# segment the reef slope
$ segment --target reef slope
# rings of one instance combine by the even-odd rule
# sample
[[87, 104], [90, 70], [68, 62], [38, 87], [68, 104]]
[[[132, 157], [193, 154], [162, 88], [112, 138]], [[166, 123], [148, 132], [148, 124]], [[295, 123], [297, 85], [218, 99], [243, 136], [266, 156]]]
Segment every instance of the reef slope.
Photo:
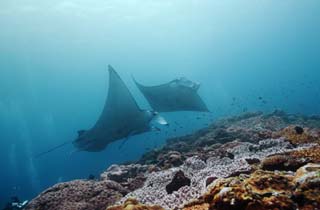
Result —
[[136, 209], [210, 209], [214, 210], [237, 209], [243, 210], [266, 209], [319, 209], [320, 197], [320, 117], [310, 116], [289, 115], [280, 111], [276, 111], [270, 114], [256, 113], [248, 113], [238, 116], [219, 120], [208, 127], [193, 134], [168, 140], [162, 148], [148, 152], [138, 161], [132, 164], [112, 165], [106, 171], [102, 173], [99, 180], [79, 180], [58, 184], [48, 189], [30, 202], [26, 209], [30, 210], [55, 209], [77, 210], [88, 209], [107, 209], [112, 210], [123, 209], [127, 210]]

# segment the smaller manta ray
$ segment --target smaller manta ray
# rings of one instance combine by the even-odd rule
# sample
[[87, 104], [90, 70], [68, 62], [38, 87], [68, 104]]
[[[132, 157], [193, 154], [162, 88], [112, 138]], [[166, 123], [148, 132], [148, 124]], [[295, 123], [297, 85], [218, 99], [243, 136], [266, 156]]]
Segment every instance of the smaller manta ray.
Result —
[[197, 92], [200, 86], [200, 84], [189, 80], [183, 77], [171, 81], [165, 84], [160, 85], [156, 86], [145, 86], [139, 83], [133, 78], [134, 82], [145, 97], [149, 103], [152, 108], [158, 112], [163, 112], [186, 111], [190, 111], [209, 112], [207, 107]]
[[134, 135], [143, 133], [151, 130], [150, 121], [155, 120], [161, 124], [167, 124], [167, 122], [154, 111], [146, 110], [141, 110], [138, 106], [135, 100], [124, 83], [114, 69], [109, 64], [108, 68], [109, 72], [109, 87], [108, 96], [104, 108], [100, 117], [94, 126], [89, 130], [82, 130], [78, 131], [78, 138], [73, 142], [74, 146], [80, 150], [92, 152], [101, 151], [110, 143], [120, 139], [127, 138]]

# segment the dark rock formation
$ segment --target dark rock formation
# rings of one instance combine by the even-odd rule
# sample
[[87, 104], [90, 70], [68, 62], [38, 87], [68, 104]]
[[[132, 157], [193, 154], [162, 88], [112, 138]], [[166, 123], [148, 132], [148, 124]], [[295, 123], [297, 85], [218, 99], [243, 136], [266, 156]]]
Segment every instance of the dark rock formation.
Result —
[[174, 191], [176, 191], [180, 189], [181, 187], [185, 186], [189, 186], [191, 182], [191, 180], [184, 175], [183, 171], [178, 171], [175, 175], [170, 183], [166, 186], [166, 190], [168, 194], [170, 194]]

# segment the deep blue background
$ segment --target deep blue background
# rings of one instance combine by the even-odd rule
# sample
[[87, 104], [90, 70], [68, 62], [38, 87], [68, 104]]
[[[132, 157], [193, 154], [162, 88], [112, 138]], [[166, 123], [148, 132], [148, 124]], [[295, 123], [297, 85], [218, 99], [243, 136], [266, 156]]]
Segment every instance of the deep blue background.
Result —
[[[319, 84], [320, 74], [320, 2], [316, 0], [297, 1], [281, 0], [243, 0], [235, 1], [201, 0], [96, 0], [92, 1], [78, 0], [52, 1], [28, 0], [23, 2], [15, 0], [1, 0], [0, 5], [0, 166], [0, 197], [1, 205], [13, 195], [18, 195], [23, 199], [31, 198], [47, 187], [57, 182], [78, 178], [85, 178], [90, 174], [97, 175], [111, 164], [139, 158], [147, 149], [161, 146], [166, 138], [189, 133], [203, 126], [208, 121], [242, 112], [259, 110], [270, 111], [279, 108], [292, 113], [319, 114], [320, 90]], [[148, 104], [131, 81], [131, 73], [142, 83], [148, 85], [160, 84], [181, 76], [201, 83], [200, 94], [208, 105], [213, 114], [197, 121], [198, 113], [173, 113], [165, 115], [169, 121], [177, 121], [184, 127], [175, 132], [172, 126], [167, 136], [164, 130], [161, 134], [149, 133], [131, 138], [122, 149], [118, 150], [119, 141], [111, 145], [102, 153], [73, 153], [74, 148], [70, 145], [39, 159], [31, 159], [32, 155], [64, 142], [75, 139], [77, 130], [90, 128], [98, 117], [104, 104], [108, 85], [107, 64], [113, 65], [128, 86], [142, 108], [148, 108]], [[267, 102], [263, 104], [259, 97]]]

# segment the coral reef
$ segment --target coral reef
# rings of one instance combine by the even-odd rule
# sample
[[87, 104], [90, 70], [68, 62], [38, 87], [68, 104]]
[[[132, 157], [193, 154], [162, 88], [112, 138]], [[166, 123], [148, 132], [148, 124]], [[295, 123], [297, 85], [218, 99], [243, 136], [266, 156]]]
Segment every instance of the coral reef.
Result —
[[186, 136], [168, 139], [166, 144], [161, 148], [150, 151], [134, 164], [113, 165], [101, 174], [99, 181], [92, 180], [88, 181], [80, 180], [56, 185], [42, 193], [29, 204], [27, 209], [67, 209], [105, 209], [109, 206], [108, 210], [155, 209], [214, 210], [237, 209], [241, 210], [294, 209], [319, 209], [320, 197], [320, 117], [310, 117], [294, 115], [289, 115], [281, 111], [276, 111], [270, 114], [256, 113], [248, 113], [238, 116], [219, 120], [208, 127]]
[[[304, 145], [303, 146], [294, 148], [290, 143], [281, 138], [279, 139], [268, 139], [262, 140], [256, 143], [234, 141], [227, 143], [222, 146], [216, 147], [209, 149], [202, 153], [202, 158], [205, 153], [208, 159], [204, 160], [198, 156], [193, 156], [185, 160], [183, 165], [145, 175], [147, 179], [144, 186], [126, 195], [121, 201], [123, 202], [128, 198], [133, 197], [145, 204], [156, 204], [168, 209], [172, 209], [180, 207], [191, 199], [195, 199], [200, 196], [206, 190], [207, 186], [215, 183], [214, 179], [237, 176], [241, 174], [249, 174], [255, 170], [253, 166], [249, 164], [250, 160], [256, 160], [252, 162], [259, 162], [270, 155], [303, 149], [308, 147]], [[182, 171], [187, 178], [191, 180], [190, 186], [186, 185], [173, 192], [171, 194], [166, 191], [166, 186], [174, 180], [174, 176], [178, 171]], [[220, 156], [215, 154], [224, 154], [233, 154], [228, 156]]]
[[[218, 148], [233, 141], [256, 143], [262, 140], [273, 138], [276, 139], [282, 138], [287, 140], [294, 145], [304, 143], [319, 143], [320, 135], [320, 119], [317, 117], [309, 117], [293, 115], [289, 115], [281, 111], [276, 110], [275, 112], [265, 115], [261, 112], [251, 113], [246, 113], [242, 115], [219, 120], [213, 124], [192, 134], [181, 137], [172, 138], [167, 140], [167, 144], [161, 149], [153, 150], [143, 155], [143, 156], [138, 162], [141, 164], [154, 164], [163, 169], [168, 169], [171, 164], [163, 164], [164, 161], [162, 157], [168, 157], [170, 152], [175, 151], [181, 153], [181, 160], [184, 160], [195, 155], [199, 156], [201, 159], [205, 160], [212, 155], [206, 151], [208, 150]], [[299, 124], [304, 131], [300, 136], [295, 129]], [[213, 155], [218, 155], [221, 157], [229, 156], [229, 154], [221, 152]], [[171, 165], [171, 167], [175, 167], [178, 165]]]

